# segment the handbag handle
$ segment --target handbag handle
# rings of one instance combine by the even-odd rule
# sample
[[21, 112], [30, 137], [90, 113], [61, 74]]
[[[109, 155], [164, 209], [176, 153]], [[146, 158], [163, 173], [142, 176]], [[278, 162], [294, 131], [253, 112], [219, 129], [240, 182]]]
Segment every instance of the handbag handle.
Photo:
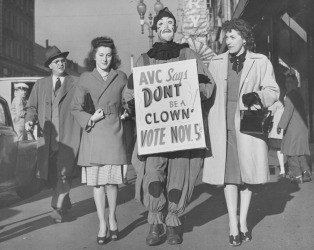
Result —
[[[259, 110], [265, 110], [263, 111], [267, 110], [267, 108], [263, 106], [263, 105], [260, 98], [258, 98], [258, 103], [256, 104], [261, 106], [261, 109]], [[248, 110], [251, 110], [251, 106], [255, 105], [253, 104], [250, 106], [248, 106]]]

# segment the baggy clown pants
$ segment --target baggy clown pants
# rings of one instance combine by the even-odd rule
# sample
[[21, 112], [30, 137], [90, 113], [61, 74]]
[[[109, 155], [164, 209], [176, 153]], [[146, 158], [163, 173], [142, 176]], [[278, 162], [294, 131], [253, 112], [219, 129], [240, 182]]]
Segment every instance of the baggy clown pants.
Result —
[[148, 224], [161, 224], [165, 221], [166, 226], [177, 226], [181, 225], [179, 218], [183, 213], [191, 197], [197, 177], [203, 164], [204, 150], [200, 149], [195, 149], [193, 150], [177, 151], [175, 152], [153, 155], [148, 156], [143, 163], [143, 174], [138, 174], [137, 178], [142, 178], [142, 181], [137, 180], [137, 185], [139, 182], [141, 186], [142, 196], [141, 194], [143, 204], [148, 210]]

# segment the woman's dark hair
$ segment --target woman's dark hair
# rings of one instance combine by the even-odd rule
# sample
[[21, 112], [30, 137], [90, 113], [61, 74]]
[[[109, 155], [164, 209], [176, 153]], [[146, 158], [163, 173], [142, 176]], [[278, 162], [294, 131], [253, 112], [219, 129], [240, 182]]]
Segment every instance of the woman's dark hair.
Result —
[[291, 78], [295, 83], [296, 84], [298, 84], [298, 79], [295, 74], [287, 74], [286, 76], [286, 80], [287, 78]]
[[121, 65], [121, 61], [117, 53], [117, 50], [112, 39], [109, 37], [102, 36], [104, 37], [98, 37], [92, 40], [91, 43], [91, 48], [89, 52], [88, 53], [87, 58], [85, 58], [84, 63], [85, 66], [88, 71], [92, 71], [96, 66], [95, 57], [96, 52], [99, 47], [108, 47], [112, 49], [112, 59], [111, 63], [110, 68], [117, 69]]
[[242, 38], [243, 38], [246, 40], [246, 44], [244, 45], [246, 49], [250, 50], [253, 48], [254, 44], [254, 36], [253, 34], [251, 25], [247, 22], [242, 19], [234, 19], [232, 20], [223, 22], [222, 29], [225, 32], [230, 32], [231, 30], [235, 30], [239, 32]]

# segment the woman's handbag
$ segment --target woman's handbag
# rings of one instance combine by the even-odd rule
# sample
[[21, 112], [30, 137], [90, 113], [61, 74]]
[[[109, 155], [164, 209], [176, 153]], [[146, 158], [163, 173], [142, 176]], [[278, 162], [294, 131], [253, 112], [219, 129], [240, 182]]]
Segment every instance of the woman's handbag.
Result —
[[90, 114], [94, 114], [95, 113], [95, 109], [92, 98], [91, 97], [90, 93], [87, 93], [84, 98], [84, 104], [82, 106], [83, 110], [88, 113]]
[[247, 134], [256, 135], [268, 134], [271, 128], [272, 122], [272, 120], [271, 111], [267, 110], [267, 108], [264, 108], [261, 102], [259, 103], [262, 109], [255, 110], [251, 110], [250, 106], [249, 108], [248, 106], [248, 110], [240, 110], [240, 132]]

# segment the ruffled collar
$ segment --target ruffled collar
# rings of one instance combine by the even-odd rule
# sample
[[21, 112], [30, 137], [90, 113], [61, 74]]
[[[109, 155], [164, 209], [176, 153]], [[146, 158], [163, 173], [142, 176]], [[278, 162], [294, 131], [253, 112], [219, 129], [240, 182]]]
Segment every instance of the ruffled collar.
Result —
[[183, 48], [188, 48], [189, 46], [187, 43], [179, 44], [172, 41], [166, 43], [158, 42], [154, 43], [153, 47], [147, 52], [147, 55], [151, 58], [157, 59], [160, 60], [168, 60], [172, 58], [176, 58], [179, 57], [180, 51]]

